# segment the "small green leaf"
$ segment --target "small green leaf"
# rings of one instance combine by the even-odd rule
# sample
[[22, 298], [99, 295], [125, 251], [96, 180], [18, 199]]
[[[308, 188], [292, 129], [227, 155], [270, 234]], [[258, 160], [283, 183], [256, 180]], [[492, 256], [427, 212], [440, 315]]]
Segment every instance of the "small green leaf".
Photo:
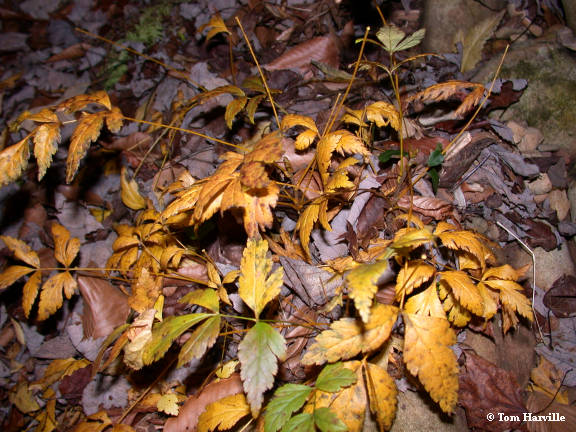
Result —
[[283, 427], [281, 432], [315, 432], [314, 422], [314, 418], [312, 414], [306, 413], [301, 413], [291, 418]]
[[434, 193], [436, 193], [438, 188], [439, 182], [439, 174], [437, 168], [431, 168], [428, 170], [428, 174], [430, 178], [432, 185]]
[[238, 347], [238, 356], [241, 366], [241, 377], [243, 382], [243, 386], [254, 417], [258, 417], [263, 401], [263, 393], [267, 390], [271, 388], [274, 382], [274, 377], [278, 369], [277, 358], [282, 359], [286, 352], [286, 343], [284, 337], [271, 326], [262, 322], [257, 322], [248, 332]]
[[346, 432], [348, 429], [346, 425], [327, 407], [321, 407], [323, 408], [316, 409], [313, 414], [314, 416], [314, 421], [316, 425], [320, 431], [325, 432]]
[[356, 374], [352, 370], [345, 368], [341, 362], [328, 365], [319, 373], [316, 383], [316, 388], [326, 392], [336, 392], [341, 390], [341, 388], [350, 386], [356, 382]]
[[437, 143], [435, 150], [430, 154], [427, 165], [428, 164], [429, 167], [436, 167], [441, 165], [444, 161], [444, 156], [442, 152], [442, 147], [440, 143]]
[[142, 360], [146, 366], [162, 358], [173, 342], [178, 337], [192, 326], [209, 317], [214, 314], [199, 313], [177, 316], [172, 316], [167, 318], [162, 322], [155, 326], [152, 332], [152, 337], [144, 347], [142, 355]]
[[[392, 150], [387, 150], [383, 152], [379, 155], [379, 161], [383, 163], [387, 162], [394, 157], [396, 157], [400, 156], [400, 150], [394, 149], [390, 149]], [[403, 156], [408, 157], [408, 153], [407, 152], [403, 152]]]
[[274, 397], [267, 406], [264, 421], [264, 428], [265, 432], [275, 432], [286, 424], [292, 414], [300, 409], [306, 401], [312, 390], [309, 386], [298, 384], [286, 384], [276, 390]]
[[425, 29], [420, 29], [411, 35], [407, 37], [397, 45], [395, 51], [401, 51], [406, 50], [413, 47], [417, 45], [421, 42], [425, 35]]
[[383, 45], [386, 51], [392, 53], [396, 51], [396, 46], [405, 38], [405, 33], [393, 25], [385, 25], [378, 30], [376, 35], [377, 37]]

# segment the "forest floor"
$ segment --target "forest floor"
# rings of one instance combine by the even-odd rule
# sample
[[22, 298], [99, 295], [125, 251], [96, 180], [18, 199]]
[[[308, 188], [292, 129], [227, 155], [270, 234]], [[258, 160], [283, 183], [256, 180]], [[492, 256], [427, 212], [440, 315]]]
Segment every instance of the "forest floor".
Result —
[[[575, 205], [569, 201], [575, 155], [565, 149], [549, 150], [539, 145], [547, 138], [523, 118], [503, 120], [506, 109], [519, 101], [531, 83], [520, 76], [477, 83], [470, 78], [490, 59], [501, 59], [508, 44], [539, 40], [565, 26], [558, 3], [527, 1], [479, 24], [452, 53], [422, 55], [424, 1], [386, 1], [379, 10], [370, 2], [324, 1], [159, 1], [31, 0], [0, 5], [0, 239], [0, 428], [4, 430], [152, 431], [233, 430], [344, 430], [576, 430], [576, 280]], [[526, 413], [551, 417], [527, 419]]]

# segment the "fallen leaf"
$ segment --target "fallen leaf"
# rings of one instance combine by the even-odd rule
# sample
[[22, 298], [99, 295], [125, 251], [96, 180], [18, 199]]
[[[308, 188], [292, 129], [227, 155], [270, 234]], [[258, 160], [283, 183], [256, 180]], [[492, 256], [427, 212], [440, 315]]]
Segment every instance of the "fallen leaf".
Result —
[[247, 402], [244, 394], [235, 394], [223, 398], [208, 405], [205, 411], [200, 416], [198, 420], [198, 432], [205, 432], [217, 430], [226, 430], [231, 428], [242, 418], [250, 414], [250, 407]]
[[555, 281], [544, 296], [543, 301], [544, 305], [548, 307], [558, 318], [566, 318], [572, 315], [576, 312], [576, 277], [569, 275], [565, 275]]
[[283, 54], [267, 65], [263, 67], [270, 71], [285, 69], [298, 69], [301, 73], [309, 72], [312, 60], [337, 68], [339, 64], [339, 59], [340, 51], [336, 36], [330, 35], [312, 38], [289, 49]]

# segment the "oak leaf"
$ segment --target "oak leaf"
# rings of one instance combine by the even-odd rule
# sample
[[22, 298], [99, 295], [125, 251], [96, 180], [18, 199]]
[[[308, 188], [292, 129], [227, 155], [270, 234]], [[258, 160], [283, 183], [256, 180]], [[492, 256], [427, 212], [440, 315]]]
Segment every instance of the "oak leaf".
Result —
[[457, 401], [458, 389], [458, 367], [456, 357], [450, 346], [456, 343], [456, 337], [447, 320], [441, 318], [403, 313], [405, 328], [404, 353], [404, 361], [411, 374], [417, 376], [434, 401], [439, 403], [441, 409], [447, 413], [453, 412]]
[[205, 410], [200, 416], [198, 420], [198, 432], [205, 432], [217, 430], [224, 430], [232, 428], [240, 419], [250, 414], [250, 407], [246, 401], [246, 397], [242, 394], [238, 394], [225, 397], [208, 405]]
[[316, 337], [316, 341], [308, 350], [302, 359], [304, 365], [319, 364], [352, 358], [361, 352], [365, 353], [375, 350], [387, 340], [396, 321], [398, 312], [398, 308], [388, 305], [376, 304], [371, 308], [369, 321], [364, 325], [356, 319], [348, 318], [343, 318], [332, 323], [329, 330], [324, 331]]
[[278, 368], [277, 360], [284, 358], [286, 351], [286, 343], [283, 336], [268, 324], [261, 322], [258, 322], [248, 331], [238, 347], [238, 356], [241, 366], [241, 376], [246, 394], [251, 410], [253, 416], [258, 418], [263, 401], [263, 393], [272, 387]]
[[283, 283], [284, 270], [280, 267], [272, 272], [272, 260], [267, 256], [268, 250], [268, 244], [266, 240], [259, 240], [249, 239], [246, 247], [244, 250], [240, 268], [241, 272], [239, 280], [239, 287], [238, 292], [243, 301], [253, 310], [256, 318], [258, 318], [261, 312], [270, 301], [280, 294], [280, 289]]

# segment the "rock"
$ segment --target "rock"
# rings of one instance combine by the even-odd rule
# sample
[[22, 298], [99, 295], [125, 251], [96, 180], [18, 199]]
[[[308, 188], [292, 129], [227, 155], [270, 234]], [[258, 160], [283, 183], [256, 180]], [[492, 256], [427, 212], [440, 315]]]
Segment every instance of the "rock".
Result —
[[[507, 108], [501, 117], [498, 111], [492, 113], [502, 120], [525, 120], [527, 124], [540, 130], [544, 138], [538, 149], [542, 151], [565, 149], [568, 154], [574, 155], [576, 151], [576, 105], [572, 102], [576, 97], [576, 60], [572, 54], [556, 42], [554, 34], [548, 34], [546, 39], [533, 40], [517, 43], [508, 53], [501, 71], [500, 77], [504, 79], [528, 79], [528, 85], [519, 102]], [[488, 82], [496, 70], [500, 59], [496, 55], [471, 79], [477, 82]]]
[[543, 173], [535, 180], [527, 183], [528, 188], [536, 195], [546, 194], [552, 190], [552, 184], [547, 174]]
[[570, 209], [570, 204], [565, 190], [555, 189], [549, 193], [549, 197], [550, 207], [555, 210], [559, 221], [564, 220], [567, 216]]

